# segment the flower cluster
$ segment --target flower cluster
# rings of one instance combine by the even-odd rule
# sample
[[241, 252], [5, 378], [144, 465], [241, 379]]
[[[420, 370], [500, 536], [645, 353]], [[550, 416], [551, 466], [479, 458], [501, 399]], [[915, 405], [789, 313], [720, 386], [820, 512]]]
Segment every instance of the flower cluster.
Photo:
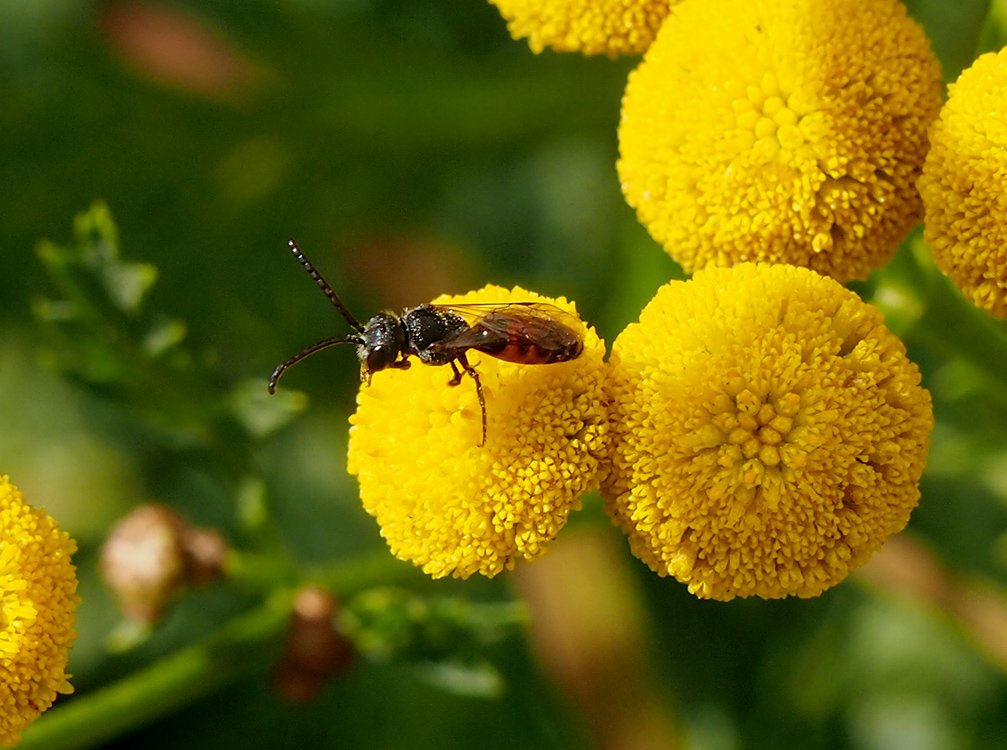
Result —
[[885, 328], [880, 313], [833, 280], [800, 267], [742, 264], [698, 272], [690, 282], [669, 282], [614, 343], [610, 371], [613, 461], [603, 487], [612, 515], [626, 532], [636, 554], [659, 574], [675, 576], [703, 598], [814, 596], [841, 580], [906, 523], [919, 498], [918, 482], [924, 465], [932, 421], [930, 398], [899, 340]]
[[593, 54], [644, 53], [644, 59], [630, 76], [622, 103], [618, 171], [625, 197], [649, 232], [688, 273], [707, 266], [762, 261], [801, 265], [841, 280], [859, 279], [887, 262], [923, 212], [916, 185], [928, 148], [927, 130], [940, 111], [942, 92], [940, 66], [922, 29], [907, 13], [902, 0], [623, 0], [545, 0], [494, 0], [514, 37], [526, 37], [536, 53], [544, 48]]
[[677, 5], [628, 83], [621, 109], [619, 174], [624, 194], [652, 235], [687, 270], [751, 260], [782, 262], [808, 267], [843, 280], [861, 277], [888, 260], [921, 213], [915, 183], [927, 150], [927, 129], [942, 103], [940, 70], [925, 35], [898, 0], [799, 0], [705, 0]]
[[[394, 555], [419, 565], [432, 577], [453, 576], [465, 578], [477, 572], [490, 577], [513, 567], [517, 558], [532, 559], [543, 554], [546, 545], [564, 525], [571, 510], [579, 506], [580, 495], [596, 486], [599, 459], [607, 445], [606, 403], [604, 393], [604, 345], [592, 328], [580, 330], [585, 348], [577, 359], [543, 366], [521, 365], [470, 352], [469, 360], [478, 373], [485, 396], [487, 419], [486, 445], [480, 446], [482, 412], [471, 377], [450, 388], [448, 368], [423, 366], [383, 371], [359, 391], [357, 412], [351, 417], [348, 469], [358, 477], [363, 508], [376, 518]], [[548, 299], [518, 288], [510, 290], [491, 286], [466, 295], [437, 298], [434, 304], [548, 302], [576, 316], [575, 306], [563, 299]]]
[[[432, 576], [496, 575], [520, 558], [535, 559], [562, 527], [583, 492], [601, 483], [611, 517], [626, 531], [634, 552], [659, 574], [676, 576], [701, 598], [812, 596], [837, 583], [904, 525], [916, 503], [932, 422], [930, 399], [900, 341], [885, 328], [879, 312], [833, 280], [807, 269], [759, 263], [700, 271], [693, 280], [665, 285], [635, 323], [617, 337], [610, 364], [603, 363], [604, 346], [591, 329], [584, 327], [585, 353], [571, 361], [540, 368], [473, 356], [486, 396], [489, 424], [487, 444], [479, 447], [480, 413], [474, 387], [449, 388], [443, 368], [421, 366], [381, 373], [361, 388], [350, 434], [349, 471], [359, 477], [362, 501], [396, 556], [414, 562]], [[439, 298], [436, 303], [542, 301], [531, 292], [490, 287], [461, 297]]]
[[[838, 283], [863, 277], [887, 261], [923, 212], [916, 186], [929, 146], [928, 129], [941, 111], [941, 73], [926, 36], [899, 0], [545, 0], [493, 0], [515, 37], [527, 38], [533, 50], [645, 55], [628, 80], [620, 121], [618, 171], [625, 197], [654, 238], [695, 278], [663, 287], [639, 319], [619, 336], [606, 366], [602, 342], [585, 326], [585, 355], [558, 367], [534, 368], [478, 357], [490, 415], [488, 444], [479, 447], [479, 406], [473, 388], [446, 388], [437, 367], [390, 371], [362, 388], [351, 428], [349, 470], [359, 477], [364, 508], [375, 516], [393, 552], [435, 576], [492, 575], [542, 553], [584, 491], [600, 483], [609, 513], [626, 534], [635, 553], [658, 574], [675, 576], [704, 598], [814, 596], [841, 580], [906, 523], [916, 503], [933, 420], [929, 396], [901, 342], [885, 328], [879, 312]], [[935, 248], [971, 274], [985, 298], [1005, 299], [995, 239], [979, 254], [960, 248], [966, 225], [990, 204], [1003, 171], [1004, 126], [997, 120], [1007, 76], [1001, 59], [989, 57], [962, 80], [935, 132], [935, 150], [921, 185], [932, 213], [948, 217], [950, 229], [935, 228]], [[457, 300], [537, 300], [526, 291], [489, 288]], [[967, 94], [973, 79], [993, 93]], [[980, 219], [995, 224], [1000, 215], [991, 210]], [[970, 131], [980, 109], [986, 125]]]
[[527, 38], [532, 51], [539, 53], [547, 47], [560, 52], [580, 52], [588, 55], [605, 54], [611, 56], [642, 53], [648, 48], [669, 10], [679, 0], [490, 0], [507, 21], [509, 30], [514, 38]]
[[76, 637], [74, 630], [77, 580], [71, 557], [76, 550], [75, 542], [44, 512], [31, 507], [6, 475], [0, 475], [0, 745], [11, 746], [17, 743], [22, 730], [53, 703], [59, 693], [72, 692], [66, 671], [68, 652]]
[[1001, 318], [1007, 318], [1007, 200], [1004, 188], [1007, 175], [1007, 49], [981, 56], [951, 85], [949, 98], [932, 130], [931, 145], [918, 186], [925, 205], [925, 239], [932, 249], [935, 261], [976, 305]]

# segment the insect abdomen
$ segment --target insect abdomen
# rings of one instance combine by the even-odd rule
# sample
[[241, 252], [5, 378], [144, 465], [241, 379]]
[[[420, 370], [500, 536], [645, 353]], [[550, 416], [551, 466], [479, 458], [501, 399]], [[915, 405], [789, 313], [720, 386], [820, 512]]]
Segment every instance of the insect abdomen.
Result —
[[583, 346], [581, 341], [575, 338], [559, 343], [554, 346], [545, 347], [525, 337], [510, 335], [506, 341], [496, 342], [488, 345], [473, 347], [477, 350], [506, 361], [518, 364], [550, 364], [574, 359], [581, 353]]

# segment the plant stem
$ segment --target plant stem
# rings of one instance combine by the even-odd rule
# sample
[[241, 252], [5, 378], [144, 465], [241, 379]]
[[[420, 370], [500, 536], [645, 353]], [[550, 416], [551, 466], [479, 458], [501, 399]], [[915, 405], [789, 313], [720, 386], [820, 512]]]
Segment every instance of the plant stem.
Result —
[[281, 635], [289, 620], [293, 593], [285, 591], [276, 594], [256, 608], [235, 618], [212, 635], [104, 688], [75, 699], [43, 716], [25, 731], [19, 747], [23, 750], [65, 750], [95, 747], [237, 681], [247, 675], [262, 672], [274, 661], [279, 648]]
[[935, 267], [921, 238], [917, 238], [899, 253], [884, 273], [884, 277], [874, 295], [873, 302], [884, 311], [889, 327], [909, 345], [918, 344], [936, 353], [946, 362], [965, 362], [983, 379], [987, 393], [1007, 407], [1007, 382], [1004, 377], [1007, 360], [1007, 329], [1004, 324], [970, 302], [952, 282]]
[[[289, 583], [277, 589], [259, 606], [237, 617], [203, 640], [165, 657], [145, 668], [101, 689], [74, 698], [44, 715], [24, 732], [18, 750], [78, 750], [97, 746], [174, 711], [245, 677], [265, 672], [276, 661], [284, 630], [290, 619], [294, 594], [290, 571], [285, 564], [272, 571], [264, 560], [251, 555], [238, 555], [235, 559], [240, 579], [255, 588]], [[308, 572], [306, 578], [326, 587], [342, 598], [365, 588], [419, 575], [416, 569], [395, 559], [383, 548], [356, 558], [317, 568]]]

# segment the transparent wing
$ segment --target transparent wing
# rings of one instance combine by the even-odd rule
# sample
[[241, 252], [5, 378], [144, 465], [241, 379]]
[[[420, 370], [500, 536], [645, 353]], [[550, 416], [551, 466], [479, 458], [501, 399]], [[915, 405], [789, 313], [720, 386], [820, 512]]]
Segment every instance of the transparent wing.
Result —
[[535, 302], [503, 302], [499, 303], [474, 303], [439, 305], [431, 306], [457, 313], [471, 325], [489, 318], [489, 326], [502, 327], [511, 323], [526, 326], [534, 330], [537, 326], [546, 328], [559, 324], [564, 326], [572, 332], [577, 332], [583, 329], [583, 323], [578, 316], [549, 303]]
[[439, 343], [439, 347], [445, 351], [462, 350], [472, 348], [485, 350], [517, 341], [527, 342], [545, 351], [568, 349], [581, 339], [583, 323], [577, 316], [549, 303], [531, 302], [510, 302], [506, 303], [478, 303], [435, 306], [458, 314], [470, 324], [469, 329], [448, 340]]

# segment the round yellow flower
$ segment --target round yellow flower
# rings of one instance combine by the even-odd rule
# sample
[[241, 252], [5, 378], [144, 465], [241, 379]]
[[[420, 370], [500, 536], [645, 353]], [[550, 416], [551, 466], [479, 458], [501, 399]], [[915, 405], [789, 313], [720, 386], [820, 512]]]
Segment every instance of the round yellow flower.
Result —
[[[564, 525], [570, 511], [578, 507], [581, 494], [597, 486], [598, 462], [608, 443], [604, 385], [604, 344], [593, 330], [578, 320], [585, 348], [575, 360], [545, 365], [519, 365], [469, 351], [469, 361], [477, 370], [486, 397], [487, 442], [481, 447], [482, 415], [473, 380], [466, 375], [458, 386], [448, 386], [452, 369], [415, 363], [407, 370], [391, 369], [374, 374], [371, 384], [361, 386], [350, 432], [347, 470], [358, 477], [363, 506], [376, 520], [395, 557], [413, 562], [434, 578], [450, 575], [465, 578], [476, 572], [491, 577], [513, 566], [518, 558], [532, 559], [543, 554], [546, 545]], [[466, 295], [439, 297], [433, 304], [547, 302], [575, 314], [575, 306], [562, 298], [554, 300], [523, 290], [489, 286]]]
[[942, 87], [939, 66], [922, 31], [897, 0], [706, 0], [676, 5], [638, 68], [630, 76], [622, 107], [618, 171], [625, 196], [653, 237], [687, 270], [746, 261], [784, 262], [807, 267], [842, 280], [861, 278], [888, 260], [921, 213], [915, 183], [927, 150], [926, 130], [940, 108]]
[[77, 580], [70, 556], [77, 550], [74, 541], [45, 513], [26, 504], [22, 495], [5, 474], [0, 476], [0, 745], [13, 746], [19, 740], [20, 732], [42, 712], [51, 706], [58, 693], [72, 692], [66, 672], [69, 650], [76, 637], [74, 625]]
[[1007, 318], [1007, 139], [1007, 52], [1006, 48], [998, 53], [988, 53], [978, 58], [950, 87], [949, 98], [931, 132], [932, 146], [924, 165], [919, 185], [925, 208], [925, 237], [939, 266], [976, 305], [1001, 318]]
[[532, 51], [539, 53], [547, 47], [560, 52], [580, 52], [588, 55], [603, 54], [611, 56], [642, 53], [648, 48], [672, 5], [680, 0], [490, 0], [508, 22], [508, 28], [514, 39], [527, 38]]
[[885, 328], [881, 313], [833, 280], [803, 268], [748, 263], [699, 271], [691, 281], [668, 283], [615, 342], [610, 365], [612, 463], [602, 485], [609, 512], [628, 535], [635, 554], [659, 574], [675, 576], [701, 598], [814, 596], [838, 582], [906, 524], [919, 496], [918, 483], [925, 461], [932, 421], [931, 400], [901, 342]]

